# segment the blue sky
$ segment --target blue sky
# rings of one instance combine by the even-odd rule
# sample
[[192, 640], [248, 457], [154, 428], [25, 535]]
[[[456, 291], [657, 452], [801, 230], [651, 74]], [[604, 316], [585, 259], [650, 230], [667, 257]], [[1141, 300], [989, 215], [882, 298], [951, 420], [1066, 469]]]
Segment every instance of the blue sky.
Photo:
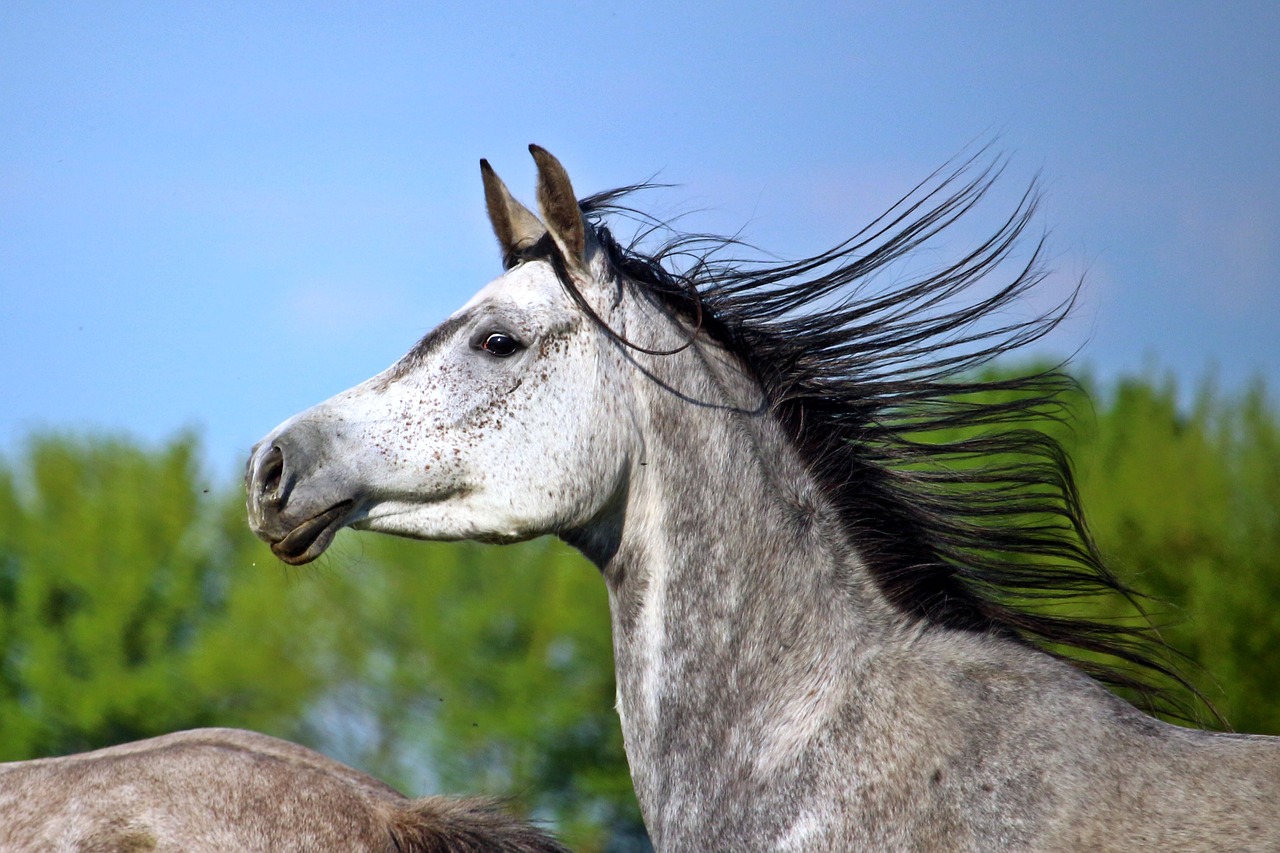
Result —
[[[1159, 368], [1189, 388], [1211, 375], [1230, 391], [1261, 376], [1276, 399], [1280, 369], [1280, 3], [861, 4], [365, 3], [8, 3], [0, 9], [0, 451], [14, 453], [27, 433], [42, 428], [124, 432], [150, 442], [193, 427], [203, 436], [211, 470], [229, 478], [252, 443], [280, 420], [384, 368], [499, 270], [484, 212], [476, 160], [487, 156], [517, 194], [532, 197], [533, 168], [525, 147], [535, 141], [561, 157], [582, 194], [651, 177], [680, 186], [652, 197], [659, 214], [695, 211], [686, 222], [695, 230], [738, 231], [765, 248], [796, 257], [843, 239], [934, 169], [972, 145], [990, 141], [1012, 158], [1005, 184], [1012, 196], [1040, 174], [1056, 288], [1085, 277], [1081, 312], [1053, 344], [1104, 379]], [[995, 226], [998, 207], [974, 227]]]

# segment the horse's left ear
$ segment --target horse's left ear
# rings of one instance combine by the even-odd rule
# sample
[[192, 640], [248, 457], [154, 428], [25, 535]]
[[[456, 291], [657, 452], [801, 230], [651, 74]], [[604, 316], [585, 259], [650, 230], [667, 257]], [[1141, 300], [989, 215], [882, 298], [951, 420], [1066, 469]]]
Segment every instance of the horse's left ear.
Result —
[[546, 229], [536, 216], [514, 198], [486, 160], [480, 162], [488, 213], [495, 235], [498, 239], [502, 253], [504, 267], [509, 269], [515, 263], [519, 253], [537, 243], [546, 234]]
[[566, 263], [572, 267], [583, 268], [586, 263], [586, 230], [583, 218], [567, 172], [557, 159], [540, 146], [530, 144], [529, 149], [535, 160], [538, 170], [538, 201], [541, 214], [549, 232], [564, 256]]

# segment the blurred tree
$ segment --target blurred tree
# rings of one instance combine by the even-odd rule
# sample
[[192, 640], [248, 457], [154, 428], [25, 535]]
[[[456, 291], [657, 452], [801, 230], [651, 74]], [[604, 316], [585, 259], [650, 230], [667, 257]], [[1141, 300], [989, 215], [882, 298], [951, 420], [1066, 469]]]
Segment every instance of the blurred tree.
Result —
[[195, 442], [186, 436], [153, 453], [123, 440], [45, 436], [32, 439], [22, 464], [0, 468], [0, 758], [15, 759], [76, 751], [199, 725], [241, 725], [285, 732], [322, 683], [313, 661], [319, 648], [308, 612], [317, 590], [290, 586], [270, 555], [245, 530], [239, 502], [209, 495], [197, 472]]
[[1120, 382], [1098, 411], [1096, 429], [1084, 435], [1073, 453], [1080, 466], [1082, 498], [1099, 545], [1118, 571], [1137, 588], [1168, 604], [1153, 611], [1166, 642], [1189, 658], [1188, 673], [1230, 725], [1244, 731], [1280, 734], [1280, 675], [1271, 653], [1280, 646], [1280, 427], [1259, 386], [1235, 402], [1217, 399], [1206, 385], [1187, 412], [1180, 409], [1174, 383], [1148, 380]]
[[[511, 796], [530, 812], [552, 819], [576, 849], [593, 850], [643, 831], [632, 791], [614, 704], [614, 685], [607, 597], [599, 572], [569, 547], [547, 538], [515, 546], [410, 542], [386, 537], [344, 533], [335, 544], [336, 560], [354, 565], [346, 574], [360, 579], [351, 611], [361, 624], [356, 647], [349, 649], [346, 694], [379, 737], [346, 748], [343, 758], [371, 768], [403, 788]], [[422, 767], [429, 766], [434, 778], [423, 778]]]

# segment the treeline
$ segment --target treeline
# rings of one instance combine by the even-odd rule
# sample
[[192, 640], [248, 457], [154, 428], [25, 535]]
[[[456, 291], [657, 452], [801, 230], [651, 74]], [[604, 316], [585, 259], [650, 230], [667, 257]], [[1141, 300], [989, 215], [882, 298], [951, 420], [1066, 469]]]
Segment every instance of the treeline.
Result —
[[[205, 724], [243, 726], [308, 743], [411, 792], [494, 793], [512, 797], [532, 815], [550, 819], [577, 849], [625, 849], [643, 833], [631, 791], [615, 712], [607, 601], [597, 571], [561, 543], [545, 540], [511, 548], [412, 542], [345, 532], [318, 565], [288, 570], [247, 532], [239, 487], [205, 482], [195, 440], [182, 436], [159, 450], [112, 438], [37, 434], [15, 458], [0, 461], [0, 760], [71, 752]], [[1154, 613], [1167, 642], [1186, 655], [1185, 670], [1235, 729], [1280, 734], [1280, 466], [1280, 423], [1260, 388], [1233, 400], [1205, 391], [1181, 407], [1173, 384], [1137, 379], [1073, 403], [1077, 416], [1061, 433], [1075, 460], [1094, 535], [1121, 575], [1140, 590], [1171, 605]]]

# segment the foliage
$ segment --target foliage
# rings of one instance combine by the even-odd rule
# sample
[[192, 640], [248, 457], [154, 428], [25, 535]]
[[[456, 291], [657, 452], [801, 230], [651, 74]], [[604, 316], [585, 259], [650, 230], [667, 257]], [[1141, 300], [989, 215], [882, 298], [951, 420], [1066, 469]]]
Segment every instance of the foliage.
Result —
[[[641, 835], [616, 719], [606, 594], [598, 573], [567, 547], [549, 539], [508, 547], [412, 542], [345, 532], [315, 568], [287, 571], [246, 531], [240, 489], [205, 486], [194, 442], [185, 436], [160, 449], [145, 449], [122, 439], [35, 436], [17, 461], [0, 463], [0, 757], [10, 759], [72, 751], [198, 725], [242, 725], [308, 742], [412, 792], [495, 793], [549, 820], [579, 850], [601, 849]], [[1092, 415], [1082, 395], [1068, 424], [1055, 427], [1076, 460], [1084, 503], [1099, 545], [1125, 579], [1174, 608], [1155, 611], [1165, 638], [1194, 662], [1190, 674], [1231, 723], [1243, 731], [1280, 732], [1280, 634], [1280, 424], [1260, 389], [1227, 401], [1204, 389], [1186, 406], [1171, 383], [1134, 379], [1097, 395]]]
[[[552, 819], [577, 849], [598, 849], [605, 843], [603, 828], [626, 833], [640, 827], [616, 716], [608, 608], [603, 582], [597, 570], [565, 545], [548, 539], [507, 547], [417, 542], [347, 533], [335, 544], [336, 560], [353, 567], [348, 574], [360, 578], [358, 619], [363, 628], [349, 658], [363, 663], [350, 674], [363, 691], [362, 711], [377, 718], [378, 742], [348, 756], [354, 763], [379, 767], [380, 774], [405, 788], [512, 796], [528, 810]], [[424, 783], [418, 769], [426, 763], [434, 771], [434, 784]], [[381, 697], [376, 707], [369, 706], [369, 696]]]
[[200, 725], [237, 725], [288, 732], [287, 717], [322, 686], [310, 629], [313, 589], [291, 588], [243, 527], [241, 501], [211, 496], [197, 473], [195, 442], [185, 437], [154, 453], [120, 439], [32, 438], [20, 466], [0, 468], [0, 758], [17, 759], [80, 750]]
[[1280, 671], [1271, 652], [1280, 647], [1280, 426], [1258, 387], [1237, 401], [1219, 401], [1208, 388], [1201, 390], [1187, 412], [1180, 409], [1173, 383], [1127, 381], [1119, 384], [1104, 407], [1099, 407], [1094, 435], [1083, 435], [1074, 453], [1080, 467], [1082, 497], [1098, 542], [1117, 570], [1140, 590], [1169, 605], [1152, 611], [1166, 641], [1190, 660], [1185, 670], [1231, 726], [1243, 731], [1280, 734]]

